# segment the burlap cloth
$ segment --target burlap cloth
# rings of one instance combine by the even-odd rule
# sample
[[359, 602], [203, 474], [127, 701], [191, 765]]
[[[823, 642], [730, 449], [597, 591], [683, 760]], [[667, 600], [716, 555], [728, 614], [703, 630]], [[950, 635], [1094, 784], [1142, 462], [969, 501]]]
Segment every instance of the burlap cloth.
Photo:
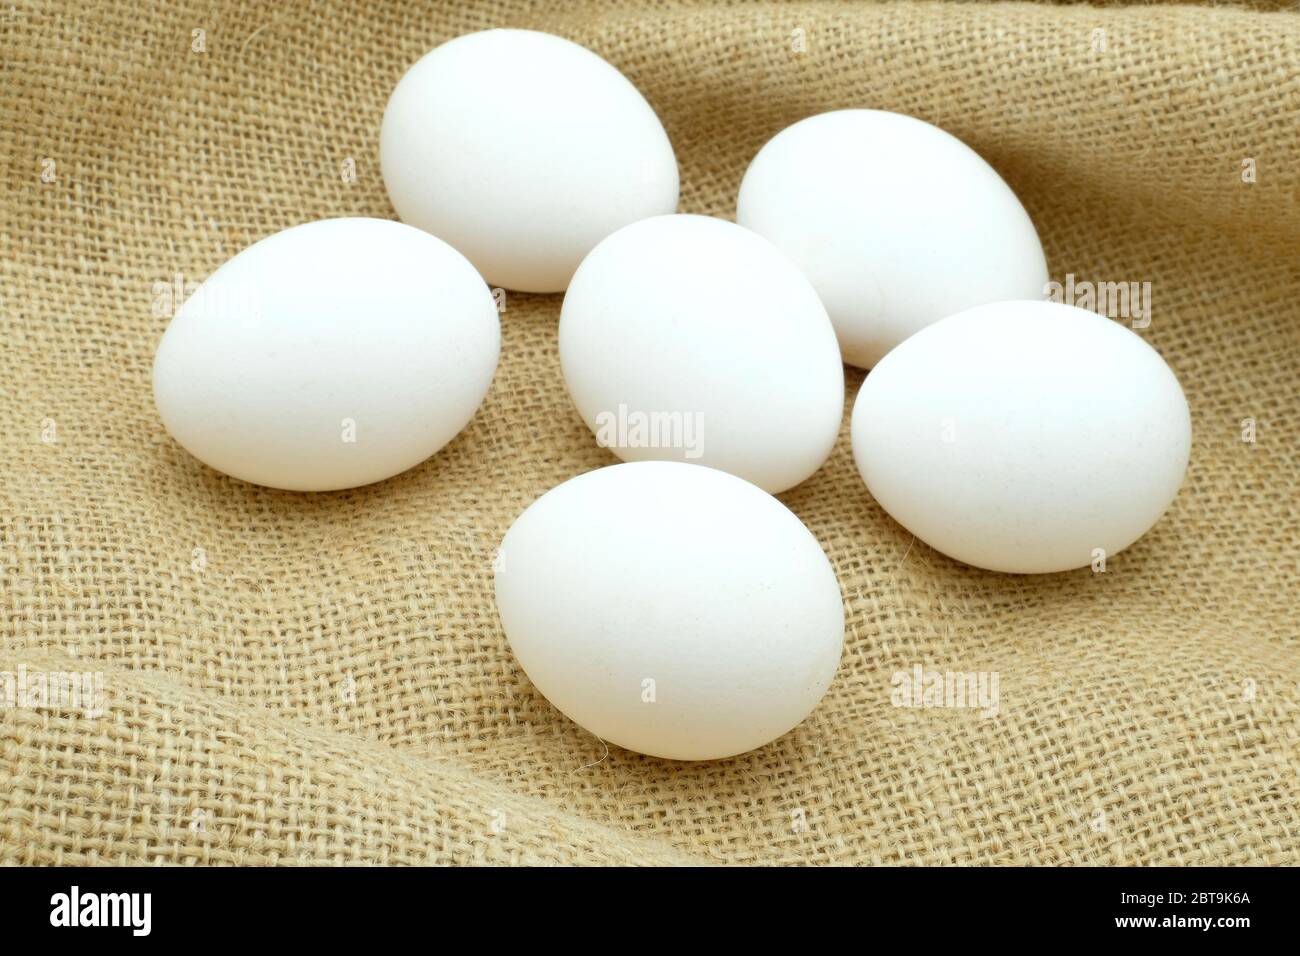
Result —
[[[854, 5], [624, 5], [548, 11], [545, 5], [175, 3], [31, 5], [0, 8], [2, 115], [0, 453], [1, 671], [101, 671], [107, 700], [103, 716], [22, 706], [0, 712], [0, 861], [22, 863], [1296, 863], [1300, 856], [1297, 424], [1300, 198], [1300, 13], [1249, 6]], [[726, 761], [679, 765], [606, 747], [560, 715], [532, 687], [510, 655], [493, 607], [491, 557], [519, 511], [558, 482], [614, 460], [596, 445], [567, 400], [555, 349], [559, 296], [509, 296], [496, 384], [471, 426], [435, 459], [379, 485], [332, 494], [283, 494], [228, 479], [199, 464], [165, 434], [151, 400], [151, 356], [165, 324], [156, 283], [198, 281], [260, 236], [318, 217], [394, 215], [378, 172], [377, 133], [387, 95], [410, 62], [451, 35], [497, 25], [536, 26], [587, 44], [627, 73], [661, 115], [682, 163], [682, 210], [730, 217], [743, 168], [769, 136], [806, 114], [855, 105], [906, 111], [947, 128], [987, 157], [1024, 200], [1045, 242], [1053, 277], [1153, 283], [1149, 340], [1177, 371], [1192, 405], [1195, 444], [1185, 486], [1162, 522], [1105, 570], [1024, 578], [969, 569], [912, 540], [868, 496], [852, 464], [847, 432], [816, 477], [782, 497], [822, 541], [840, 577], [849, 621], [843, 663], [826, 699], [797, 731], [756, 752]], [[915, 666], [999, 673], [1000, 713], [893, 707], [890, 675]]]

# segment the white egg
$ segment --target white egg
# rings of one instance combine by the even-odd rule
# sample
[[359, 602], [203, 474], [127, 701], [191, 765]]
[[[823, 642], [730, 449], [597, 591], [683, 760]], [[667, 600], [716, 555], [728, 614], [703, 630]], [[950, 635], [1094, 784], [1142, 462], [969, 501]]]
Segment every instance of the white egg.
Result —
[[1182, 388], [1162, 357], [1134, 332], [1094, 312], [1050, 302], [1006, 302], [977, 307], [928, 326], [892, 351], [869, 373], [855, 403], [851, 425], [854, 457], [870, 492], [887, 512], [924, 542], [957, 560], [992, 570], [1021, 573], [1051, 572], [1100, 565], [1148, 531], [1171, 503], [1185, 474], [1191, 446], [1191, 421]]
[[738, 195], [737, 222], [769, 238], [795, 261], [810, 278], [833, 320], [846, 363], [867, 368], [918, 329], [963, 309], [995, 301], [1042, 298], [1048, 278], [1045, 258], [1032, 222], [1012, 190], [980, 156], [949, 133], [912, 117], [875, 110], [845, 110], [813, 116], [786, 128], [763, 147], [749, 167]]
[[504, 538], [497, 561], [496, 602], [513, 653], [538, 690], [567, 716], [603, 740], [649, 755], [686, 760], [723, 758], [759, 747], [791, 730], [811, 712], [826, 691], [838, 667], [844, 632], [843, 604], [835, 575], [817, 540], [784, 505], [755, 486], [717, 470], [676, 462], [641, 462], [607, 467], [572, 478], [539, 498], [516, 521]]
[[346, 488], [385, 479], [417, 464], [445, 445], [468, 423], [488, 391], [499, 356], [500, 326], [493, 295], [467, 260], [443, 241], [412, 227], [387, 220], [348, 218], [307, 223], [264, 238], [221, 266], [178, 311], [160, 342], [154, 364], [154, 395], [162, 421], [175, 439], [201, 461], [234, 477], [277, 488], [314, 491]]
[[811, 285], [790, 260], [763, 238], [730, 222], [702, 216], [676, 215], [647, 219], [625, 227], [601, 242], [581, 264], [564, 299], [559, 328], [559, 349], [563, 373], [574, 403], [599, 442], [626, 460], [667, 459], [693, 462], [728, 471], [775, 493], [809, 478], [827, 458], [837, 437], [843, 412], [844, 378], [833, 328]]
[[528, 30], [496, 29], [460, 36], [434, 49], [411, 67], [394, 90], [384, 115], [380, 138], [381, 166], [389, 195], [401, 219], [441, 237], [463, 252], [492, 285], [527, 292], [563, 291], [583, 256], [600, 240], [628, 222], [676, 210], [679, 182], [675, 155], [659, 119], [641, 94], [618, 70], [592, 52], [564, 38]]

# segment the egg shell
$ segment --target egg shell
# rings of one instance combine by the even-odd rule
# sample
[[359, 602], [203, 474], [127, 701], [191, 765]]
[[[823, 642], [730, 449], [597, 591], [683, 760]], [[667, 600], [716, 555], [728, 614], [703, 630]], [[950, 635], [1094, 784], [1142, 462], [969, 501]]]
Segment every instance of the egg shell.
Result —
[[705, 216], [677, 215], [651, 218], [629, 225], [602, 241], [582, 263], [564, 299], [559, 328], [559, 349], [564, 378], [580, 414], [602, 444], [626, 460], [684, 460], [729, 471], [771, 492], [783, 491], [812, 475], [827, 458], [838, 435], [844, 404], [844, 375], [832, 326], [813, 288], [792, 262], [765, 239], [734, 224]]
[[844, 627], [843, 606], [835, 574], [815, 538], [783, 504], [751, 484], [715, 469], [675, 462], [639, 462], [606, 467], [566, 481], [534, 502], [511, 526], [498, 553], [496, 603], [511, 648], [533, 684], [563, 713], [603, 740], [649, 755], [685, 760], [719, 759], [759, 747], [791, 730], [811, 712], [830, 685], [841, 655]]
[[1046, 262], [1035, 228], [1019, 200], [991, 166], [959, 139], [919, 119], [885, 111], [845, 110], [812, 116], [781, 131], [761, 149], [746, 172], [739, 192], [736, 222], [767, 237], [790, 256], [812, 281], [836, 328], [845, 363], [867, 368], [918, 329], [967, 308], [996, 301], [1042, 298], [1048, 278]]
[[631, 221], [676, 210], [679, 182], [675, 156], [662, 124], [642, 95], [617, 69], [588, 49], [558, 36], [529, 30], [495, 29], [457, 37], [423, 56], [401, 79], [387, 104], [380, 135], [380, 158], [387, 191], [401, 219], [450, 242], [470, 259], [491, 285], [527, 292], [562, 292], [582, 258], [598, 241]]
[[851, 424], [854, 458], [871, 494], [892, 517], [927, 544], [960, 561], [991, 570], [1022, 573], [1062, 571], [1087, 566], [1130, 545], [1156, 522], [1176, 495], [1190, 458], [1191, 424], [1187, 402], [1176, 377], [1158, 353], [1132, 330], [1088, 310], [1051, 302], [1008, 302], [976, 307], [927, 327], [890, 352], [868, 375], [855, 402]]
[[227, 261], [181, 306], [159, 343], [154, 366], [154, 400], [167, 431], [199, 460], [233, 477], [281, 489], [316, 491], [345, 488], [381, 480], [413, 466], [442, 448], [468, 423], [488, 391], [499, 355], [500, 325], [493, 295], [466, 259], [446, 243], [415, 228], [383, 219], [345, 218], [306, 223], [267, 237]]

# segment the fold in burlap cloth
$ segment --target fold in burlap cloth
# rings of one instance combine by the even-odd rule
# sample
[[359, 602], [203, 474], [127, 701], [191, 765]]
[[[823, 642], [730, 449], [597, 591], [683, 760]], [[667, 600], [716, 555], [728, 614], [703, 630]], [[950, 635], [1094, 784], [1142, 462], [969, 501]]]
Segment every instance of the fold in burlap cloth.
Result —
[[[1300, 309], [1300, 14], [1251, 6], [809, 5], [653, 4], [548, 12], [545, 5], [175, 4], [19, 5], [0, 11], [3, 166], [0, 539], [4, 671], [102, 673], [104, 714], [34, 704], [0, 712], [0, 861], [16, 863], [1297, 863], [1300, 649], [1297, 620], [1297, 314]], [[848, 624], [843, 664], [825, 700], [797, 730], [755, 753], [717, 763], [675, 764], [607, 748], [556, 712], [530, 685], [509, 653], [493, 607], [491, 561], [512, 519], [539, 494], [573, 475], [611, 462], [571, 409], [556, 360], [557, 296], [509, 296], [500, 369], [486, 404], [460, 438], [429, 462], [377, 486], [319, 495], [276, 492], [228, 479], [199, 464], [165, 434], [151, 400], [151, 356], [167, 321], [166, 284], [195, 283], [254, 240], [304, 220], [347, 215], [393, 216], [379, 173], [376, 139], [387, 95], [409, 63], [449, 36], [496, 25], [533, 26], [583, 42], [623, 70], [660, 113], [682, 163], [682, 210], [730, 217], [745, 164], [774, 132], [811, 113], [856, 105], [904, 111], [950, 129], [989, 160], [1021, 196], [1042, 234], [1054, 279], [1152, 282], [1151, 324], [1141, 332], [1180, 376], [1192, 408], [1196, 444], [1183, 491], [1155, 529], [1097, 573], [1018, 577], [966, 568], [913, 540], [872, 501], [853, 467], [847, 432], [817, 476], [782, 497], [822, 541], [842, 581]], [[892, 706], [891, 674], [917, 666], [999, 674], [999, 714]]]

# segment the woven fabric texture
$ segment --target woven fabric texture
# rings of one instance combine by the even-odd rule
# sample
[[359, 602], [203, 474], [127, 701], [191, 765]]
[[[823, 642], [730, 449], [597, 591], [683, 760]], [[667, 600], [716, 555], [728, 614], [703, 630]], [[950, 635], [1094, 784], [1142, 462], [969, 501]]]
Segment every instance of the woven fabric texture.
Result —
[[[0, 711], [0, 862], [16, 864], [582, 863], [1293, 864], [1300, 862], [1300, 672], [1297, 385], [1300, 360], [1300, 13], [1281, 4], [1097, 6], [1007, 3], [531, 5], [181, 2], [30, 4], [0, 8], [0, 669], [29, 686], [55, 672], [94, 673], [102, 684], [102, 712], [20, 700]], [[1151, 282], [1150, 325], [1140, 331], [1180, 376], [1193, 411], [1194, 449], [1184, 488], [1157, 527], [1099, 572], [1014, 577], [967, 568], [915, 541], [869, 497], [852, 463], [847, 424], [831, 459], [810, 481], [781, 496], [820, 539], [840, 578], [848, 618], [844, 660], [828, 695], [805, 723], [770, 746], [731, 760], [682, 765], [609, 748], [555, 711], [512, 659], [493, 606], [492, 554], [511, 521], [538, 496], [571, 476], [611, 462], [570, 406], [556, 356], [559, 296], [508, 295], [500, 370], [485, 405], [461, 436], [427, 463], [378, 485], [330, 494], [281, 493], [226, 478], [194, 460], [165, 433], [151, 399], [151, 357], [168, 319], [166, 286], [191, 287], [257, 238], [311, 219], [357, 215], [395, 218], [378, 170], [378, 131], [387, 96], [409, 63], [448, 37], [494, 25], [545, 29], [591, 47], [627, 74], [659, 113], [680, 158], [683, 211], [730, 217], [745, 166], [768, 137], [805, 115], [854, 105], [906, 112], [951, 130], [991, 162], [1021, 197], [1041, 233], [1055, 280]], [[999, 712], [894, 707], [890, 676], [915, 667], [999, 675]], [[849, 370], [850, 403], [863, 377]]]

